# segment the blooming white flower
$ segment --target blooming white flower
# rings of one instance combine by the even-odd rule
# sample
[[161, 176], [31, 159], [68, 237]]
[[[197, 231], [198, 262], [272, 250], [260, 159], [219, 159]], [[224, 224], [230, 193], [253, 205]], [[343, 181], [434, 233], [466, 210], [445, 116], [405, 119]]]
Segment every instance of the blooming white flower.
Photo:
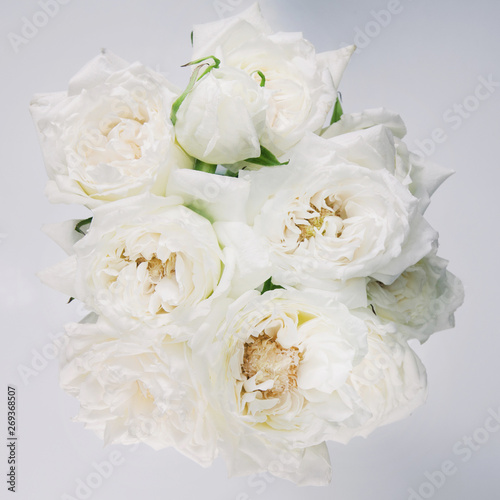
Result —
[[259, 8], [257, 4], [236, 16], [211, 23], [194, 26], [193, 33], [193, 60], [216, 55], [221, 61], [223, 66], [230, 66], [242, 70], [259, 82], [262, 78], [259, 72], [265, 76], [265, 89], [269, 91], [267, 102], [266, 127], [264, 134], [260, 137], [262, 145], [279, 156], [300, 140], [308, 130], [312, 132], [321, 129], [336, 100], [338, 86], [343, 72], [355, 47], [351, 46], [335, 51], [316, 54], [314, 47], [298, 33], [272, 33], [262, 16]]
[[[358, 161], [363, 158], [365, 151], [370, 151], [369, 156], [373, 158], [373, 152], [377, 152], [384, 161], [378, 164], [371, 162], [370, 168], [387, 168], [419, 201], [419, 212], [424, 213], [430, 202], [430, 198], [436, 190], [454, 171], [433, 163], [410, 152], [403, 139], [406, 134], [406, 126], [399, 115], [383, 108], [367, 109], [361, 113], [344, 114], [339, 121], [331, 125], [321, 133], [322, 137], [330, 139], [336, 146], [339, 155], [345, 155], [347, 159]], [[387, 152], [394, 160], [387, 161]]]
[[[430, 251], [437, 235], [418, 212], [418, 201], [387, 169], [375, 166], [394, 159], [395, 149], [389, 150], [383, 162], [376, 150], [369, 156], [369, 149], [363, 152], [363, 159], [355, 163], [353, 159], [347, 160], [338, 154], [336, 144], [311, 134], [294, 149], [291, 161], [285, 166], [240, 173], [239, 182], [250, 182], [250, 192], [247, 202], [247, 223], [252, 227], [255, 238], [268, 248], [272, 265], [272, 276], [276, 284], [326, 289], [339, 286], [335, 281], [371, 276], [385, 283], [393, 282], [404, 269], [417, 262]], [[241, 251], [238, 233], [228, 237], [225, 222], [217, 222], [215, 226], [223, 243], [236, 247], [236, 254]], [[357, 150], [356, 142], [352, 147], [354, 156]]]
[[41, 274], [42, 279], [53, 287], [61, 289], [59, 285], [61, 277], [67, 288], [63, 290], [80, 300], [123, 330], [135, 330], [140, 335], [146, 335], [150, 329], [161, 329], [169, 324], [169, 335], [176, 336], [187, 330], [194, 318], [201, 317], [209, 310], [210, 300], [225, 291], [231, 270], [230, 262], [220, 249], [216, 235], [209, 221], [186, 207], [178, 204], [180, 200], [174, 197], [164, 198], [147, 194], [107, 204], [95, 209], [89, 233], [73, 246], [73, 255], [63, 263]]
[[178, 142], [191, 156], [210, 164], [232, 164], [250, 158], [260, 156], [260, 144], [259, 139], [265, 124], [265, 107], [266, 103], [263, 92], [257, 83], [243, 71], [228, 67], [213, 70], [196, 83], [195, 87], [187, 96], [180, 107], [176, 116], [175, 131]]
[[46, 192], [51, 202], [81, 203], [93, 208], [103, 203], [146, 192], [163, 195], [170, 170], [181, 168], [192, 168], [192, 161], [175, 142], [170, 115], [171, 106], [179, 93], [165, 78], [138, 63], [130, 64], [108, 52], [103, 52], [84, 67], [70, 82], [68, 92], [36, 95], [32, 102], [31, 110], [39, 135], [49, 179]]
[[[221, 434], [221, 450], [232, 464], [232, 473], [239, 474], [268, 470], [272, 464], [279, 464], [272, 473], [301, 484], [322, 484], [330, 478], [324, 455], [317, 453], [326, 439], [345, 442], [355, 435], [364, 435], [374, 428], [407, 414], [422, 402], [425, 395], [425, 374], [418, 360], [404, 343], [392, 337], [393, 329], [382, 325], [373, 314], [366, 312], [358, 316], [338, 302], [326, 302], [302, 292], [281, 290], [266, 293], [248, 292], [213, 316], [211, 321], [201, 330], [193, 347], [197, 366], [205, 366], [206, 391], [210, 396], [210, 410]], [[278, 450], [285, 451], [291, 461], [280, 460]]]
[[405, 270], [392, 284], [387, 285], [371, 279], [367, 286], [369, 300], [378, 316], [383, 320], [396, 323], [398, 331], [404, 333], [407, 338], [416, 338], [423, 343], [434, 333], [454, 326], [454, 312], [463, 303], [464, 297], [463, 286], [459, 279], [447, 270], [447, 261], [437, 256], [434, 251], [414, 265]]
[[80, 411], [76, 419], [98, 435], [106, 443], [126, 444], [145, 443], [156, 449], [174, 446], [182, 453], [204, 466], [210, 465], [216, 455], [215, 434], [204, 417], [205, 408], [207, 404], [200, 387], [191, 376], [191, 351], [185, 343], [170, 343], [168, 336], [156, 344], [140, 343], [124, 337], [123, 332], [116, 331], [100, 319], [97, 323], [68, 324], [61, 357], [60, 381], [63, 389], [80, 401]]

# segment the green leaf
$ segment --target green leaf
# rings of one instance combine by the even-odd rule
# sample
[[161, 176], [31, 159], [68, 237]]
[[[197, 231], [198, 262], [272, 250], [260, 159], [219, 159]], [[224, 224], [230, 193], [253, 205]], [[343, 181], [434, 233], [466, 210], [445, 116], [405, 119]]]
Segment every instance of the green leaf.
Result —
[[[213, 64], [204, 63], [197, 66], [193, 72], [186, 88], [182, 94], [175, 101], [172, 106], [170, 117], [173, 125], [175, 126], [177, 118], [176, 119], [177, 113], [181, 105], [186, 98], [193, 89], [196, 83], [207, 74], [214, 69], [218, 68], [220, 65], [220, 60], [214, 56], [210, 56], [190, 62], [181, 67], [185, 67], [204, 62], [209, 59], [214, 60]], [[203, 67], [207, 66], [204, 72], [200, 75], [199, 74]]]
[[83, 227], [91, 224], [93, 217], [91, 217], [86, 219], [85, 219], [78, 222], [75, 227], [75, 231], [85, 236], [86, 235], [86, 231], [83, 231], [82, 228]]
[[332, 117], [330, 123], [330, 125], [339, 121], [343, 115], [343, 111], [341, 103], [341, 95], [339, 92], [339, 96], [337, 98], [333, 111]]
[[277, 289], [284, 289], [282, 286], [276, 285], [272, 283], [272, 277], [265, 282], [264, 282], [261, 294], [264, 294], [265, 292]]
[[263, 166], [279, 166], [286, 165], [290, 162], [287, 162], [280, 163], [276, 156], [270, 151], [262, 146], [261, 147], [261, 153], [259, 157], [249, 158], [243, 161]]
[[192, 47], [194, 42], [193, 41], [194, 32], [192, 31], [191, 31], [190, 40], [191, 38], [191, 43]]
[[67, 303], [68, 304], [69, 304], [74, 300], [76, 299], [74, 297], [70, 297]]
[[204, 162], [198, 159], [196, 159], [194, 166], [194, 170], [202, 171], [205, 172], [213, 174], [215, 173], [217, 166], [217, 165]]

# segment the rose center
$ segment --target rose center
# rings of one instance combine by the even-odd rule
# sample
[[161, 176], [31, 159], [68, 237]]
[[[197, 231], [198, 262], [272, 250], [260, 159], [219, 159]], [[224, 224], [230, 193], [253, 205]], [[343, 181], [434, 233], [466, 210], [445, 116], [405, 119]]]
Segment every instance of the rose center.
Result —
[[248, 378], [255, 377], [255, 382], [257, 385], [270, 380], [274, 381], [273, 388], [261, 392], [264, 398], [272, 398], [277, 397], [293, 388], [297, 387], [297, 376], [298, 366], [300, 362], [300, 353], [298, 348], [294, 346], [287, 349], [284, 348], [274, 339], [265, 334], [262, 334], [257, 337], [253, 337], [249, 342], [245, 343], [242, 370], [242, 374]]
[[143, 382], [139, 380], [136, 381], [138, 388], [139, 392], [141, 393], [144, 398], [154, 402], [154, 398], [155, 399], [149, 390]]
[[148, 292], [154, 292], [156, 285], [165, 277], [169, 278], [175, 275], [176, 265], [176, 253], [171, 253], [166, 261], [159, 259], [155, 253], [149, 260], [141, 255], [133, 261], [125, 254], [125, 250], [123, 250], [120, 257], [124, 261], [128, 263], [134, 263], [137, 267], [142, 264], [147, 262], [147, 276], [151, 288]]
[[155, 285], [159, 283], [164, 277], [171, 277], [175, 272], [176, 256], [173, 252], [165, 262], [160, 259], [154, 254], [152, 258], [148, 261], [144, 257], [140, 257], [135, 261], [137, 265], [139, 265], [144, 262], [148, 262], [147, 271], [148, 269], [149, 278], [151, 282]]
[[[313, 203], [310, 203], [310, 211], [311, 217], [307, 218], [307, 224], [295, 224], [301, 231], [299, 236], [298, 243], [300, 243], [313, 237], [319, 234], [323, 235], [327, 232], [328, 226], [328, 217], [336, 217], [343, 220], [347, 217], [341, 206], [337, 202], [327, 199], [325, 202], [326, 207], [317, 208]], [[337, 226], [335, 233], [337, 237], [341, 236], [343, 229], [343, 223], [335, 225]]]

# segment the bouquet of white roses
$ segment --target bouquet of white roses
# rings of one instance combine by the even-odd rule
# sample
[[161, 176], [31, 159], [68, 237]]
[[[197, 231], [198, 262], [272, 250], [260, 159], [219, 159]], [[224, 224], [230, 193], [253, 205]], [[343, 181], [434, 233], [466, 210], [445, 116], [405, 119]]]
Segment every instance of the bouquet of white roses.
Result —
[[319, 54], [299, 33], [272, 33], [256, 5], [238, 16], [193, 28], [193, 72], [184, 91], [177, 89], [162, 76], [139, 63], [130, 64], [105, 50], [70, 80], [68, 92], [37, 95], [30, 106], [39, 134], [49, 178], [46, 192], [50, 201], [83, 204], [92, 211], [88, 219], [46, 226], [46, 232], [68, 252], [68, 259], [40, 274], [45, 283], [83, 302], [93, 312], [79, 323], [67, 325], [60, 375], [62, 387], [81, 402], [78, 419], [109, 443], [146, 443], [156, 449], [171, 446], [206, 467], [221, 453], [232, 475], [267, 471], [300, 484], [326, 484], [332, 477], [326, 440], [345, 443], [354, 436], [367, 436], [374, 428], [405, 417], [425, 401], [426, 371], [407, 341], [426, 341], [433, 332], [453, 326], [453, 313], [463, 300], [463, 286], [437, 254], [437, 234], [423, 218], [432, 194], [451, 172], [411, 154], [403, 140], [407, 129], [399, 116], [382, 108], [343, 115], [337, 88], [354, 47]]

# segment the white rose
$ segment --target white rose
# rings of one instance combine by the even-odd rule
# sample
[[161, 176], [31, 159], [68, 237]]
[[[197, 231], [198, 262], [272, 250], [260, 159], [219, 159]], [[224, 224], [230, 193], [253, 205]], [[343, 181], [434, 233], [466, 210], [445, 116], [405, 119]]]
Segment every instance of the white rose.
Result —
[[249, 158], [261, 156], [259, 139], [265, 124], [265, 101], [263, 92], [257, 83], [250, 78], [245, 72], [229, 67], [212, 70], [198, 82], [182, 103], [176, 115], [175, 132], [179, 144], [192, 156], [210, 164], [232, 164]]
[[268, 102], [266, 120], [266, 130], [261, 139], [261, 144], [279, 156], [300, 140], [308, 130], [312, 132], [321, 129], [336, 100], [338, 86], [343, 72], [355, 47], [353, 46], [330, 52], [316, 54], [314, 47], [298, 33], [272, 33], [260, 12], [257, 4], [237, 16], [206, 24], [195, 26], [193, 32], [193, 60], [212, 55], [218, 57], [224, 66], [231, 66], [244, 71], [260, 82], [261, 78], [259, 71], [265, 75], [265, 89], [270, 91]]
[[190, 322], [208, 313], [211, 299], [225, 292], [227, 277], [231, 272], [231, 265], [220, 249], [216, 235], [209, 221], [191, 210], [179, 204], [180, 199], [141, 195], [105, 205], [96, 209], [88, 234], [72, 247], [73, 255], [64, 262], [40, 274], [41, 278], [49, 285], [71, 294], [123, 330], [137, 331], [138, 335], [146, 335], [150, 329], [161, 329], [169, 324], [168, 333], [175, 337], [188, 330]]
[[63, 389], [80, 401], [80, 412], [76, 419], [98, 435], [106, 443], [126, 444], [145, 443], [156, 449], [172, 446], [201, 465], [208, 467], [216, 456], [215, 435], [204, 418], [206, 403], [200, 388], [191, 376], [191, 352], [185, 343], [170, 343], [167, 338], [153, 346], [123, 338], [123, 333], [114, 330], [101, 320], [94, 324], [68, 324], [61, 355], [60, 383]]
[[[330, 139], [335, 144], [340, 155], [346, 154], [347, 159], [359, 160], [366, 149], [377, 148], [382, 159], [388, 150], [390, 155], [394, 155], [392, 149], [396, 148], [394, 161], [385, 161], [376, 168], [386, 168], [403, 184], [408, 187], [410, 191], [419, 201], [419, 212], [424, 213], [430, 202], [430, 198], [439, 186], [451, 175], [453, 171], [433, 163], [410, 152], [407, 146], [402, 140], [406, 133], [406, 128], [400, 116], [383, 108], [365, 110], [360, 113], [344, 114], [339, 121], [330, 126], [321, 133], [322, 137]], [[357, 145], [357, 149], [350, 147], [355, 141]]]
[[176, 145], [170, 117], [171, 106], [179, 93], [163, 77], [138, 63], [130, 64], [108, 52], [104, 52], [85, 66], [70, 82], [68, 92], [36, 95], [32, 102], [31, 110], [39, 135], [49, 179], [46, 192], [51, 202], [81, 203], [93, 208], [103, 203], [146, 192], [163, 195], [170, 170], [178, 168], [192, 168], [192, 160]]
[[[205, 366], [206, 391], [209, 395], [211, 417], [218, 425], [222, 441], [221, 451], [232, 465], [232, 473], [239, 474], [269, 470], [274, 474], [301, 484], [320, 484], [329, 480], [325, 459], [310, 453], [327, 440], [345, 442], [355, 435], [365, 435], [374, 428], [407, 414], [422, 402], [425, 392], [425, 372], [407, 345], [392, 338], [393, 329], [382, 325], [372, 314], [366, 313], [357, 316], [340, 303], [322, 301], [320, 297], [301, 292], [280, 290], [266, 293], [248, 292], [232, 303], [215, 312], [208, 324], [201, 330], [193, 347], [197, 366]], [[278, 450], [286, 452], [289, 460], [280, 459]], [[391, 391], [383, 389], [394, 386]]]
[[422, 343], [426, 341], [432, 333], [455, 326], [454, 313], [463, 302], [464, 296], [463, 286], [459, 279], [446, 269], [448, 262], [432, 252], [416, 264], [408, 268], [389, 286], [374, 280], [369, 281], [367, 288], [369, 300], [378, 316], [383, 320], [395, 323], [399, 331], [409, 338], [416, 338]]
[[215, 302], [212, 315], [193, 342], [193, 351], [199, 379], [205, 381], [205, 391], [210, 401], [209, 418], [216, 423], [221, 439], [221, 451], [225, 456], [231, 473], [237, 475], [267, 471], [300, 484], [326, 484], [331, 476], [327, 449], [323, 442], [339, 425], [359, 425], [369, 416], [363, 412], [358, 415], [356, 403], [346, 399], [342, 389], [354, 365], [360, 362], [366, 350], [367, 330], [363, 321], [350, 314], [347, 308], [339, 303], [327, 308], [318, 305], [318, 300], [299, 293], [280, 290], [263, 294], [253, 291], [248, 292], [232, 303], [225, 300]]
[[404, 269], [418, 261], [429, 252], [437, 236], [417, 211], [417, 201], [396, 178], [383, 168], [367, 168], [367, 164], [380, 162], [379, 154], [374, 150], [371, 157], [365, 152], [362, 162], [354, 163], [338, 156], [335, 144], [311, 134], [295, 148], [289, 165], [240, 174], [243, 180], [249, 180], [251, 188], [247, 204], [248, 221], [257, 237], [265, 240], [270, 252], [275, 283], [285, 285], [326, 288], [328, 282], [336, 286], [332, 281], [373, 276], [386, 284], [394, 281]]

